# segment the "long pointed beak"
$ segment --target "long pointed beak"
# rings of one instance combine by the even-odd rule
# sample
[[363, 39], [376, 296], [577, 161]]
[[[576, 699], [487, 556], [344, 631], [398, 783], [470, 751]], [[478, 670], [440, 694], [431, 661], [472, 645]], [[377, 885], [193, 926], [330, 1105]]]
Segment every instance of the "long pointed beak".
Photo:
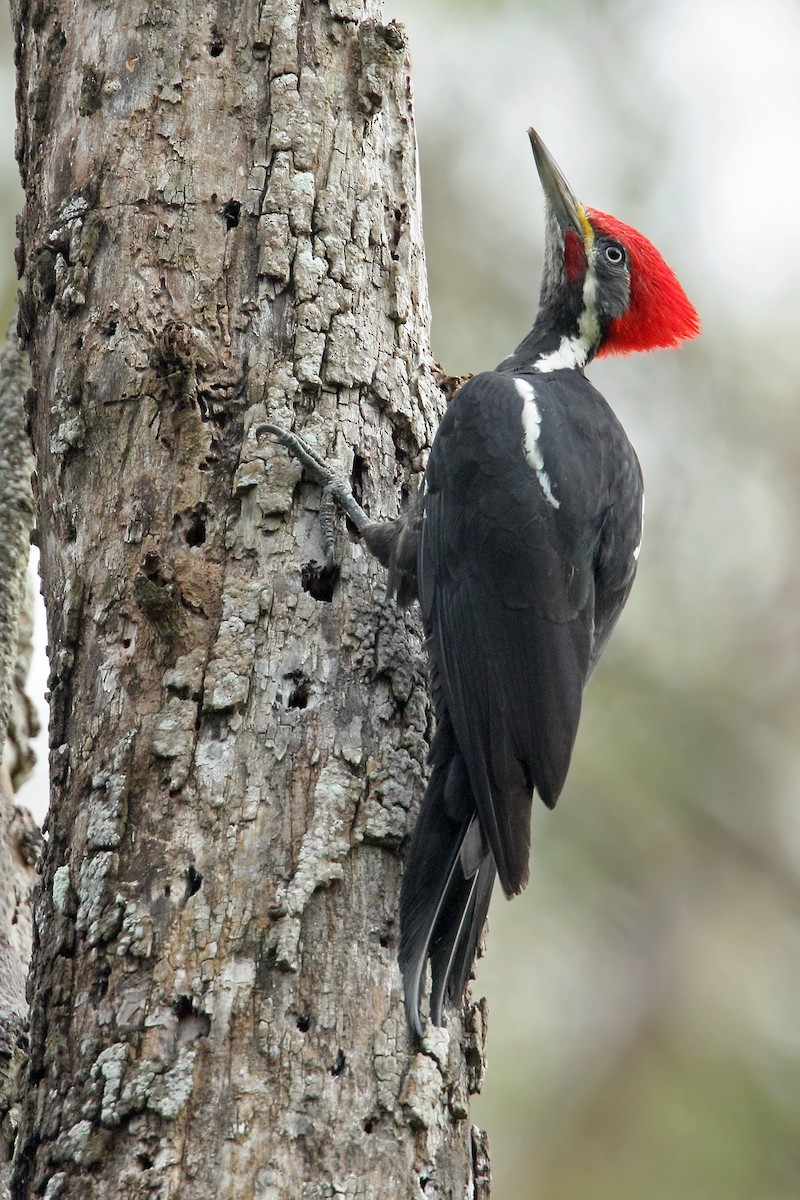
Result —
[[529, 127], [528, 133], [538, 172], [545, 195], [563, 235], [569, 227], [574, 229], [586, 246], [593, 238], [593, 231], [584, 207], [575, 196], [554, 159], [534, 129]]

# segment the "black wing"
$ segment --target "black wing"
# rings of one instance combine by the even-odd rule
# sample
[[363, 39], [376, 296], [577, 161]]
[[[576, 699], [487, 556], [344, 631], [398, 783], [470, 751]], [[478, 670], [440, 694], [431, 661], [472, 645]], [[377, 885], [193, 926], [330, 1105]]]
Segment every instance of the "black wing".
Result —
[[608, 405], [582, 376], [492, 374], [478, 375], [460, 390], [439, 428], [426, 472], [418, 556], [419, 597], [428, 638], [439, 730], [432, 751], [433, 772], [409, 853], [401, 900], [401, 956], [409, 1015], [416, 1027], [425, 963], [429, 957], [434, 968], [432, 1014], [438, 1020], [442, 995], [463, 991], [488, 905], [495, 867], [507, 896], [520, 891], [527, 882], [531, 801], [534, 790], [552, 808], [563, 786], [578, 726], [583, 688], [631, 587], [641, 526], [641, 480], [635, 455]]

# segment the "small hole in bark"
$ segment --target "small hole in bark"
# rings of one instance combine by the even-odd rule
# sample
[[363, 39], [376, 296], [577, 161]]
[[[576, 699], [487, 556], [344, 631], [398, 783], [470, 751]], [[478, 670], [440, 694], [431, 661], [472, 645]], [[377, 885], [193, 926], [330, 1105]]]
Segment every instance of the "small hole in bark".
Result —
[[152, 1169], [154, 1161], [147, 1153], [141, 1152], [136, 1155], [135, 1160], [140, 1170], [145, 1171]]
[[164, 887], [164, 893], [165, 897], [171, 897], [171, 885], [167, 883]]
[[366, 469], [366, 465], [365, 461], [358, 453], [354, 454], [353, 463], [351, 474], [351, 488], [354, 495], [359, 502], [363, 499], [363, 482]]
[[374, 1121], [370, 1118], [364, 1122], [363, 1127], [363, 1131], [367, 1134], [372, 1134], [374, 1126]]
[[241, 212], [241, 202], [232, 198], [224, 204], [221, 210], [221, 214], [225, 220], [227, 230], [230, 230], [238, 226]]
[[334, 588], [339, 575], [339, 567], [325, 568], [313, 561], [304, 565], [301, 572], [301, 581], [303, 589], [316, 600], [324, 602], [332, 602]]
[[209, 1034], [211, 1023], [208, 1015], [199, 1011], [189, 996], [185, 995], [179, 995], [173, 1005], [173, 1009], [178, 1021], [177, 1040], [180, 1045], [187, 1045]]
[[289, 698], [288, 707], [293, 708], [305, 709], [307, 707], [310, 691], [308, 680], [301, 679], [294, 688]]
[[425, 1175], [419, 1177], [419, 1185], [421, 1190], [425, 1191], [430, 1180], [430, 1177], [424, 1176]]
[[194, 865], [190, 864], [187, 869], [186, 874], [186, 897], [187, 899], [197, 893], [202, 885], [203, 879], [202, 874], [197, 871]]
[[211, 32], [211, 37], [208, 46], [208, 52], [211, 57], [219, 57], [225, 49], [225, 40], [220, 33], [215, 25]]
[[148, 552], [143, 559], [140, 569], [145, 576], [152, 581], [163, 585], [163, 577], [161, 574], [161, 561], [159, 555], [154, 552]]
[[302, 1013], [297, 1017], [296, 1024], [298, 1030], [303, 1033], [308, 1032], [311, 1022], [309, 1013]]
[[27, 1051], [29, 1046], [28, 1038], [26, 1034], [20, 1034], [16, 1039], [16, 1047], [23, 1051]]
[[401, 431], [395, 427], [392, 432], [392, 438], [395, 452], [395, 456], [398, 466], [404, 469], [408, 468], [410, 460], [407, 444]]
[[196, 512], [191, 515], [190, 523], [185, 535], [186, 543], [191, 546], [198, 546], [203, 544], [206, 539], [206, 522], [200, 513]]
[[334, 1063], [330, 1070], [331, 1076], [337, 1076], [341, 1075], [345, 1067], [346, 1059], [343, 1051], [339, 1049]]
[[106, 336], [111, 337], [117, 331], [118, 325], [118, 321], [115, 319], [111, 319], [108, 323], [106, 327], [105, 332]]
[[212, 414], [212, 419], [219, 429], [225, 429], [229, 419], [228, 414], [223, 410], [216, 408]]
[[127, 637], [126, 637], [121, 640], [122, 647], [126, 649], [130, 648], [132, 639]]
[[379, 938], [379, 942], [380, 946], [384, 948], [388, 948], [391, 943], [391, 937], [387, 934], [381, 934]]

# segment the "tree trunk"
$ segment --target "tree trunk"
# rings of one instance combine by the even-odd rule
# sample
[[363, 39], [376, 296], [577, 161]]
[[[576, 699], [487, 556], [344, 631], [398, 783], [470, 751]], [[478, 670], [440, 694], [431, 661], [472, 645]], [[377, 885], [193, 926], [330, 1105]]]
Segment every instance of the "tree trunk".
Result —
[[467, 1197], [488, 1195], [485, 1144], [468, 1123], [468, 1100], [481, 1075], [483, 1011], [474, 1006], [416, 1048], [405, 1027], [396, 957], [400, 846], [422, 784], [430, 719], [419, 621], [384, 602], [382, 570], [341, 532], [341, 573], [322, 570], [317, 494], [280, 446], [256, 446], [250, 431], [260, 419], [299, 429], [323, 456], [336, 458], [373, 517], [392, 516], [413, 484], [442, 403], [430, 355], [409, 63], [402, 27], [381, 24], [378, 0], [99, 5], [88, 0], [12, 0], [19, 68], [19, 156], [25, 190], [21, 327], [31, 349], [39, 538], [50, 642], [52, 811], [36, 923], [31, 989], [31, 1053], [12, 1183], [14, 1199], [194, 1198]]

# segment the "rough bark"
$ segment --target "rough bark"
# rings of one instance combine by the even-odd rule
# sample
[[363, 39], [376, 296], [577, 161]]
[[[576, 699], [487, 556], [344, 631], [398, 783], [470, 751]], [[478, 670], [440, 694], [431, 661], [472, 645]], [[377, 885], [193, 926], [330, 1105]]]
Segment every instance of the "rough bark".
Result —
[[372, 516], [393, 515], [411, 486], [441, 406], [430, 355], [408, 52], [401, 26], [382, 23], [377, 0], [105, 5], [86, 0], [13, 0], [19, 71], [19, 156], [26, 196], [21, 243], [25, 290], [20, 326], [31, 348], [38, 518], [51, 656], [52, 812], [36, 921], [31, 990], [31, 1054], [12, 1184], [14, 1198], [168, 1198], [466, 1197], [488, 1194], [485, 1145], [468, 1124], [468, 1096], [481, 1079], [483, 1011], [475, 1007], [415, 1048], [405, 1027], [395, 954], [400, 848], [423, 779], [430, 720], [418, 619], [383, 603], [382, 570], [343, 534], [340, 575], [322, 572], [317, 493], [281, 448], [256, 445], [249, 431], [259, 419], [297, 427], [320, 454], [337, 459]]

